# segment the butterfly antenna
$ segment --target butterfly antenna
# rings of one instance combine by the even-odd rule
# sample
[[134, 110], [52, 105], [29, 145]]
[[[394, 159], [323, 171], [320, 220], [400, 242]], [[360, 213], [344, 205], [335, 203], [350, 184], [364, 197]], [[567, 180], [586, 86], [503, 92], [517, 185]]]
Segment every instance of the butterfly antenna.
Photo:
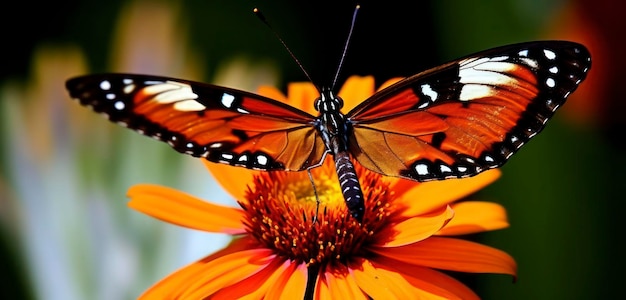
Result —
[[[280, 36], [273, 28], [262, 13], [258, 8], [254, 8], [253, 11], [258, 18], [270, 29], [275, 36], [280, 42], [286, 50], [302, 71], [308, 79], [310, 82], [315, 83], [314, 82], [311, 77], [302, 64], [293, 53], [291, 50]], [[317, 90], [319, 91], [319, 89], [316, 85]]]
[[334, 90], [335, 85], [337, 81], [344, 62], [348, 47], [351, 40], [352, 35], [354, 28], [358, 11], [360, 9], [360, 5], [356, 5], [353, 14], [350, 29], [345, 44], [340, 61], [331, 86], [331, 90]]

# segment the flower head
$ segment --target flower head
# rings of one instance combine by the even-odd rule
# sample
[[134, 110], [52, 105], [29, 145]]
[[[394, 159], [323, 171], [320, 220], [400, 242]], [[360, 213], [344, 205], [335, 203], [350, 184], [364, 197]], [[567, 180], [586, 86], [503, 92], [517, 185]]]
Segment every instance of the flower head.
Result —
[[[499, 176], [499, 171], [490, 171], [468, 179], [421, 183], [383, 176], [356, 165], [365, 197], [366, 210], [361, 225], [349, 215], [340, 190], [333, 164], [328, 159], [322, 166], [311, 170], [314, 186], [306, 172], [259, 172], [208, 163], [208, 167], [239, 202], [241, 209], [215, 205], [169, 188], [151, 185], [139, 185], [129, 189], [130, 207], [168, 222], [195, 229], [234, 235], [235, 239], [229, 246], [185, 267], [162, 280], [143, 294], [144, 298], [263, 298], [287, 297], [301, 300], [306, 294], [317, 299], [368, 299], [384, 299], [425, 297], [438, 298], [477, 299], [477, 295], [460, 282], [438, 270], [480, 273], [516, 274], [516, 264], [508, 254], [490, 247], [449, 236], [504, 228], [508, 225], [503, 207], [496, 204], [476, 201], [454, 202], [492, 182]], [[346, 102], [347, 109], [374, 92], [373, 77], [351, 77], [339, 94]], [[264, 88], [260, 91], [267, 96], [288, 101], [273, 89]], [[308, 95], [306, 84], [303, 89], [292, 87], [289, 94]]]

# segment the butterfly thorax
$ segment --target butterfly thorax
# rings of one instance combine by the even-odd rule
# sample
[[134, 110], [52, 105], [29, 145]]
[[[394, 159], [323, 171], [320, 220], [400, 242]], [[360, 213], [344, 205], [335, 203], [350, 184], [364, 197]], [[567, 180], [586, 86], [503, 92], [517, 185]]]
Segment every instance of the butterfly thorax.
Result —
[[346, 122], [346, 118], [340, 111], [343, 106], [343, 100], [328, 89], [323, 89], [319, 98], [316, 99], [315, 104], [315, 108], [320, 114], [317, 120], [317, 127], [325, 144], [330, 152], [334, 155], [340, 152], [347, 151], [348, 124]]

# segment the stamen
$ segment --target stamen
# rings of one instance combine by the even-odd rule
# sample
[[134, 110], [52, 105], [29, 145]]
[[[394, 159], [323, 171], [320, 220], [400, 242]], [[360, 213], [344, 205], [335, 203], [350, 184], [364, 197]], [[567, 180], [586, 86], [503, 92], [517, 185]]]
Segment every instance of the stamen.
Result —
[[[375, 232], [389, 226], [386, 222], [391, 213], [398, 210], [391, 201], [393, 194], [388, 185], [380, 175], [359, 167], [358, 172], [365, 197], [367, 210], [364, 214], [363, 224], [356, 222], [349, 214], [341, 193], [334, 166], [330, 163], [309, 171], [310, 178], [302, 172], [262, 172], [254, 178], [254, 184], [250, 186], [244, 201], [240, 203], [246, 214], [245, 222], [248, 232], [263, 244], [290, 259], [305, 263], [310, 266], [335, 261], [344, 261], [359, 253], [370, 240]], [[320, 205], [324, 209], [320, 213]], [[316, 186], [311, 185], [312, 180]]]

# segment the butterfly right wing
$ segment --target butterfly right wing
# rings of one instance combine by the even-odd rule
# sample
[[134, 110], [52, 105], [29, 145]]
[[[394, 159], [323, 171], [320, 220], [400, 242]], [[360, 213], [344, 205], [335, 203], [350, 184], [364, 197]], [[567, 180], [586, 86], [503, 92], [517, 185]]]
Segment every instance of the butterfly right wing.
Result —
[[377, 93], [346, 114], [354, 130], [350, 138], [350, 152], [360, 164], [371, 170], [387, 175], [422, 181], [469, 177], [489, 169], [501, 166], [518, 150], [543, 129], [547, 122], [584, 79], [591, 65], [590, 53], [583, 45], [564, 41], [538, 41], [500, 47], [480, 52], [409, 77]]
[[204, 157], [210, 161], [266, 171], [275, 170], [300, 171], [320, 163], [326, 150], [324, 143], [313, 126], [314, 116], [277, 101], [247, 92], [201, 83], [157, 76], [126, 74], [97, 74], [78, 77], [68, 80], [66, 86], [72, 98], [78, 99], [82, 105], [89, 106], [96, 112], [106, 115], [109, 120], [169, 144], [177, 151], [198, 157]]

